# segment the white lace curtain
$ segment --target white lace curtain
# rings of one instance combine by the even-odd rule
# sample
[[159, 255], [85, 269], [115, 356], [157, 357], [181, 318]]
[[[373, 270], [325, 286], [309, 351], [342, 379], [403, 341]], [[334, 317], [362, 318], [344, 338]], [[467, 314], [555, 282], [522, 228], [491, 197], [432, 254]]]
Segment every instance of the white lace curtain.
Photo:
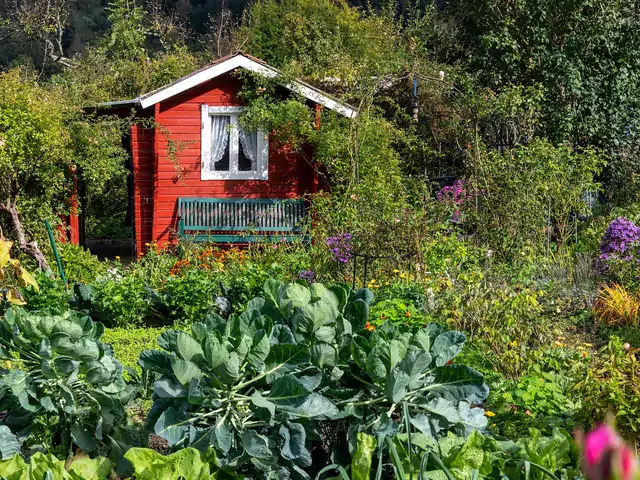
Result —
[[210, 170], [215, 170], [215, 163], [222, 159], [228, 146], [230, 117], [225, 115], [214, 115], [211, 119], [211, 123], [212, 127], [211, 132], [211, 163]]
[[246, 132], [241, 128], [239, 131], [240, 142], [242, 146], [244, 154], [251, 162], [251, 170], [256, 170], [256, 161], [258, 153], [258, 139], [256, 131], [250, 132]]

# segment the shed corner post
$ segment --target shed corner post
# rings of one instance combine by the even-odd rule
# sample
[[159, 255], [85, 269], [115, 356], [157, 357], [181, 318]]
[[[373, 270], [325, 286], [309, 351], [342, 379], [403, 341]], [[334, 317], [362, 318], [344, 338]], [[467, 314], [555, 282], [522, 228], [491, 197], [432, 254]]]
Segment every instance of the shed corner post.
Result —
[[154, 117], [153, 140], [153, 170], [152, 174], [153, 178], [152, 186], [153, 192], [152, 197], [153, 199], [151, 225], [151, 237], [150, 241], [155, 242], [159, 241], [159, 232], [157, 232], [157, 223], [159, 187], [159, 175], [158, 177], [160, 159], [159, 144], [159, 127], [161, 126], [160, 121], [160, 101], [154, 105]]

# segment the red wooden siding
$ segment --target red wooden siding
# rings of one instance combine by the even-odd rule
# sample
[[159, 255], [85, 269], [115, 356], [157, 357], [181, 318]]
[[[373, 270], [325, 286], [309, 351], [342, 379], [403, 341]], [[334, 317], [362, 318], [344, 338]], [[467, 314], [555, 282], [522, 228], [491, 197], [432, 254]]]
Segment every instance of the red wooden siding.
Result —
[[154, 157], [153, 152], [154, 134], [152, 129], [142, 127], [138, 125], [131, 125], [131, 149], [133, 184], [133, 214], [136, 257], [146, 251], [146, 244], [152, 242], [153, 214], [153, 167]]
[[[155, 115], [157, 124], [155, 139], [145, 137], [144, 149], [155, 143], [155, 159], [142, 155], [143, 145], [140, 141], [132, 143], [138, 148], [138, 165], [134, 160], [134, 178], [137, 167], [140, 173], [136, 183], [136, 195], [153, 197], [152, 209], [140, 210], [140, 214], [136, 213], [136, 231], [141, 232], [138, 219], [153, 218], [151, 237], [161, 245], [173, 240], [177, 227], [177, 198], [182, 197], [194, 197], [285, 198], [300, 197], [314, 188], [314, 171], [301, 156], [288, 152], [286, 147], [278, 146], [271, 140], [269, 146], [269, 180], [201, 180], [200, 160], [201, 104], [227, 106], [242, 105], [237, 96], [241, 80], [227, 74], [200, 85], [156, 105]], [[170, 153], [170, 142], [181, 147], [177, 153], [178, 166], [172, 159]], [[143, 235], [137, 235], [138, 246], [150, 240], [139, 240]], [[155, 165], [155, 176], [152, 183], [150, 174]]]

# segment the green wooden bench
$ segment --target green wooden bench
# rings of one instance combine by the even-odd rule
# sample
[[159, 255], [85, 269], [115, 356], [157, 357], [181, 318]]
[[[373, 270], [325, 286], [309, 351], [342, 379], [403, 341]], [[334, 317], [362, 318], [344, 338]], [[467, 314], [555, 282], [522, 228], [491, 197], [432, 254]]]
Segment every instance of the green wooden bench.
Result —
[[246, 243], [258, 241], [305, 240], [304, 233], [306, 206], [304, 199], [266, 199], [244, 198], [178, 198], [178, 236], [197, 242]]

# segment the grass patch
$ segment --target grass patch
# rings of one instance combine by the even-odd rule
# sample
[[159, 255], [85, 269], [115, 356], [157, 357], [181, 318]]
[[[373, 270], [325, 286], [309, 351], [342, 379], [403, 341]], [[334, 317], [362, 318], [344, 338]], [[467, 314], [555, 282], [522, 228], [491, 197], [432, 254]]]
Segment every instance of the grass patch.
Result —
[[158, 348], [156, 341], [165, 328], [159, 328], [143, 327], [141, 328], [107, 328], [101, 340], [111, 345], [114, 351], [114, 355], [125, 367], [129, 367], [141, 374], [141, 369], [138, 363], [140, 353], [145, 350]]

